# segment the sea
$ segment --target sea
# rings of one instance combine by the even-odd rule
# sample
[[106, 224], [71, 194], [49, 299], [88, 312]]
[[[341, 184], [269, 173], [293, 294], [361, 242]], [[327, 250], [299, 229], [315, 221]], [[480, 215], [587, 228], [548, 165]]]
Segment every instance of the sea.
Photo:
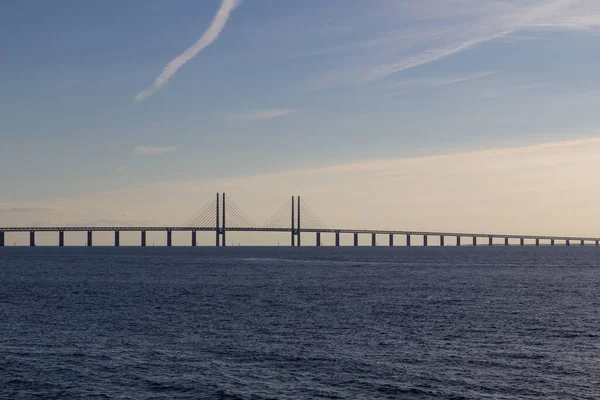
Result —
[[600, 248], [591, 246], [487, 247], [341, 247], [111, 248], [6, 247], [0, 249], [0, 399], [513, 399], [600, 399]]

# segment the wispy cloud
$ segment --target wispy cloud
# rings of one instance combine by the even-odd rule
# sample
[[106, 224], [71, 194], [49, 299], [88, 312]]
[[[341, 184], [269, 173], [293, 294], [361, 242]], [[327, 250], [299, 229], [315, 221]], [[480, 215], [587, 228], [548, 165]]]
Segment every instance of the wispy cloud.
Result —
[[49, 207], [27, 206], [13, 206], [3, 207], [0, 203], [0, 212], [22, 213], [29, 212], [47, 212], [56, 211], [56, 209], [54, 208]]
[[540, 83], [527, 83], [529, 84], [515, 85], [507, 85], [500, 87], [496, 88], [481, 90], [477, 92], [474, 96], [477, 99], [491, 99], [509, 95], [513, 96], [517, 93], [524, 93], [532, 91], [538, 91], [543, 90], [548, 86]]
[[256, 110], [233, 113], [229, 114], [229, 116], [235, 119], [250, 121], [266, 120], [275, 118], [287, 115], [299, 111], [296, 109], [268, 109], [264, 110]]
[[240, 4], [240, 0], [222, 0], [221, 5], [211, 24], [198, 41], [174, 59], [165, 67], [163, 71], [156, 79], [152, 86], [140, 92], [135, 96], [134, 101], [139, 102], [144, 100], [151, 96], [167, 83], [183, 65], [195, 57], [198, 53], [211, 44], [217, 39], [225, 25], [232, 11]]
[[[498, 74], [498, 71], [488, 71], [486, 72], [481, 72], [464, 75], [454, 76], [425, 78], [403, 79], [390, 84], [386, 85], [386, 92], [382, 94], [385, 97], [392, 97], [413, 92], [418, 89], [438, 87], [457, 84], [489, 77]], [[390, 91], [387, 89], [393, 89]]]
[[[485, 2], [475, 2], [471, 0], [456, 0], [441, 2], [434, 0], [424, 0], [416, 4], [411, 2], [382, 3], [387, 10], [386, 21], [400, 27], [406, 19], [421, 22], [404, 28], [366, 30], [371, 22], [362, 20], [353, 36], [360, 38], [344, 45], [343, 51], [353, 52], [355, 56], [343, 58], [349, 61], [324, 74], [324, 78], [314, 86], [320, 88], [337, 85], [362, 84], [385, 79], [394, 74], [428, 64], [472, 49], [490, 41], [507, 38], [526, 33], [532, 35], [537, 31], [584, 30], [600, 27], [600, 2], [593, 0], [527, 0], [510, 2], [492, 0]], [[340, 51], [339, 47], [333, 47], [332, 52]], [[372, 24], [381, 24], [379, 19]]]
[[499, 38], [511, 32], [512, 31], [505, 31], [495, 34], [466, 41], [457, 45], [452, 45], [440, 48], [433, 49], [404, 58], [397, 62], [380, 65], [373, 68], [362, 76], [362, 82], [369, 82], [378, 80], [399, 72], [426, 64], [427, 64], [472, 48], [484, 42]]
[[134, 153], [140, 155], [156, 155], [166, 153], [174, 152], [178, 149], [173, 146], [150, 146], [140, 145], [134, 147]]
[[[597, 235], [597, 224], [593, 216], [600, 200], [600, 191], [589, 184], [597, 177], [597, 166], [600, 161], [600, 137], [517, 147], [498, 148], [412, 158], [366, 161], [321, 168], [278, 172], [262, 175], [192, 182], [165, 182], [142, 188], [133, 188], [53, 200], [48, 204], [22, 204], [22, 206], [52, 206], [72, 214], [72, 210], [82, 209], [86, 214], [67, 215], [31, 216], [30, 221], [44, 220], [49, 224], [66, 220], [78, 222], [106, 219], [124, 220], [118, 224], [126, 224], [130, 221], [156, 220], [155, 224], [173, 224], [185, 220], [197, 210], [199, 199], [211, 199], [220, 188], [230, 194], [257, 222], [267, 220], [288, 198], [289, 193], [301, 193], [315, 211], [331, 226], [339, 227], [393, 229], [486, 231], [551, 234]], [[11, 220], [3, 215], [5, 225], [30, 222], [22, 213], [15, 213]], [[123, 211], [130, 211], [130, 215], [122, 216]], [[344, 202], [332, 201], [344, 197]]]
[[392, 84], [393, 87], [405, 87], [409, 88], [416, 87], [424, 87], [445, 86], [489, 77], [500, 73], [497, 71], [487, 71], [485, 72], [480, 72], [464, 75], [441, 77], [414, 79], [407, 79], [398, 81]]

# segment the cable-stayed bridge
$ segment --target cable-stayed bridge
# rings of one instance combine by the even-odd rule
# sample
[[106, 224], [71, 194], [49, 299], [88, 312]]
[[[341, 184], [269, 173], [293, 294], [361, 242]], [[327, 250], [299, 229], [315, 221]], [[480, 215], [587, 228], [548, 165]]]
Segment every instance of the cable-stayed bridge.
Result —
[[301, 246], [302, 233], [315, 233], [315, 246], [322, 246], [321, 234], [335, 234], [335, 246], [340, 246], [340, 234], [353, 235], [355, 247], [359, 245], [359, 235], [371, 235], [371, 246], [377, 246], [377, 235], [388, 236], [388, 246], [394, 246], [394, 236], [405, 236], [405, 246], [411, 246], [411, 237], [422, 237], [422, 246], [428, 246], [428, 238], [433, 237], [439, 238], [439, 246], [445, 246], [445, 238], [453, 237], [457, 246], [464, 244], [475, 246], [480, 245], [498, 245], [497, 240], [502, 240], [505, 247], [511, 245], [510, 240], [518, 240], [519, 246], [524, 246], [526, 241], [537, 246], [544, 244], [552, 245], [561, 244], [569, 246], [573, 243], [599, 245], [600, 237], [554, 236], [473, 232], [446, 232], [372, 229], [353, 229], [329, 228], [325, 223], [300, 196], [292, 197], [262, 225], [258, 225], [234, 202], [223, 193], [217, 195], [202, 207], [184, 223], [180, 226], [140, 226], [136, 227], [126, 226], [52, 226], [0, 227], [0, 247], [5, 247], [7, 233], [29, 232], [29, 246], [36, 246], [36, 232], [58, 232], [58, 246], [65, 247], [65, 232], [87, 232], [86, 246], [93, 246], [93, 232], [114, 232], [114, 246], [120, 246], [120, 232], [140, 231], [140, 245], [145, 248], [147, 232], [166, 232], [166, 246], [172, 246], [172, 232], [191, 232], [190, 246], [197, 246], [197, 232], [215, 232], [215, 246], [226, 246], [226, 232], [289, 232], [291, 246]]

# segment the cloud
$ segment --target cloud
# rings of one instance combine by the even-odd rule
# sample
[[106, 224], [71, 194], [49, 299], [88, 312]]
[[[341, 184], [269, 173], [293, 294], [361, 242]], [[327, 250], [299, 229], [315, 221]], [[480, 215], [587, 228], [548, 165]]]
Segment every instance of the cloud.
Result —
[[[36, 227], [41, 226], [132, 226], [156, 225], [158, 221], [150, 219], [136, 219], [128, 212], [122, 212], [119, 216], [115, 217], [111, 215], [104, 216], [101, 209], [85, 201], [80, 204], [82, 209], [70, 204], [65, 209], [59, 206], [53, 207], [35, 204], [24, 205], [0, 203], [0, 226], [7, 227], [32, 226]], [[50, 241], [53, 246], [57, 244]], [[54, 236], [53, 234], [45, 234], [47, 235]]]
[[42, 202], [27, 204], [0, 204], [0, 226], [10, 227], [11, 226], [40, 226], [63, 225], [70, 224], [86, 215], [82, 212], [77, 206], [69, 206], [66, 210], [59, 206], [50, 206], [46, 205], [47, 201]]
[[399, 72], [426, 64], [427, 64], [472, 48], [484, 42], [499, 38], [511, 32], [512, 31], [506, 31], [484, 37], [474, 39], [455, 45], [429, 50], [425, 52], [404, 58], [398, 62], [384, 64], [373, 68], [364, 74], [361, 80], [364, 83], [378, 80]]
[[163, 71], [156, 79], [152, 86], [138, 93], [134, 98], [134, 102], [138, 102], [143, 101], [152, 95], [167, 83], [183, 65], [195, 57], [198, 53], [211, 44], [217, 39], [225, 25], [232, 11], [240, 4], [240, 0], [222, 0], [221, 5], [211, 24], [198, 41], [174, 59], [165, 67]]
[[[597, 180], [597, 166], [600, 161], [600, 136], [583, 139], [516, 147], [496, 148], [433, 156], [356, 162], [328, 167], [282, 171], [275, 173], [198, 181], [161, 182], [148, 186], [47, 200], [42, 203], [0, 204], [0, 208], [55, 208], [61, 212], [0, 213], [0, 226], [55, 226], [68, 225], [179, 226], [214, 197], [217, 191], [222, 192], [259, 225], [270, 218], [292, 195], [300, 195], [316, 215], [321, 217], [329, 228], [417, 230], [584, 236], [596, 237], [598, 233], [600, 190], [590, 183]], [[288, 235], [231, 232], [229, 238], [244, 244], [275, 244], [288, 239]], [[95, 233], [94, 242], [112, 245], [113, 233]], [[121, 242], [139, 246], [139, 233], [123, 233]], [[11, 234], [7, 241], [27, 244], [28, 238], [25, 234]], [[205, 232], [197, 237], [205, 244], [214, 245], [214, 233]], [[84, 242], [86, 234], [69, 233], [68, 243]], [[164, 233], [149, 233], [148, 240], [164, 244]], [[189, 245], [189, 232], [173, 235], [182, 244]], [[54, 246], [58, 237], [54, 234], [39, 237]], [[333, 234], [322, 234], [322, 241], [333, 244]], [[306, 244], [314, 244], [314, 236], [306, 233], [303, 239]], [[351, 244], [352, 235], [342, 235], [342, 243]]]
[[134, 147], [134, 153], [140, 155], [156, 155], [166, 153], [174, 152], [178, 149], [173, 146], [150, 146], [140, 145]]
[[[325, 220], [330, 228], [364, 228], [483, 232], [596, 236], [600, 190], [589, 184], [597, 179], [597, 166], [600, 161], [600, 137], [563, 141], [518, 147], [496, 148], [433, 156], [357, 162], [335, 166], [213, 180], [163, 183], [142, 187], [53, 200], [43, 205], [68, 211], [80, 209], [86, 210], [86, 214], [72, 216], [72, 222], [111, 220], [150, 221], [162, 225], [177, 225], [186, 220], [219, 191], [225, 191], [241, 209], [259, 224], [267, 220], [292, 195], [301, 195], [315, 213]], [[14, 223], [23, 223], [26, 219], [22, 216], [14, 218]], [[253, 234], [259, 241], [270, 237]], [[131, 213], [126, 219], [119, 216], [125, 211]], [[67, 215], [60, 215], [60, 221], [69, 221]], [[22, 204], [34, 207], [38, 204]]]
[[[321, 81], [313, 86], [318, 89], [337, 85], [364, 84], [385, 79], [394, 74], [428, 64], [464, 52], [491, 41], [525, 33], [533, 34], [537, 31], [584, 30], [600, 27], [600, 2], [593, 0], [535, 0], [509, 1], [492, 0], [483, 2], [468, 0], [457, 0], [441, 2], [434, 0], [424, 0], [419, 2], [373, 3], [382, 5], [386, 12], [384, 20], [394, 26], [407, 26], [399, 29], [373, 29], [377, 24], [383, 26], [382, 17], [355, 21], [357, 25], [351, 44], [346, 43], [343, 47], [333, 45], [332, 52], [344, 51], [353, 53], [351, 57], [340, 57], [345, 63], [324, 74]], [[404, 24], [407, 20], [419, 23]]]
[[448, 85], [465, 82], [478, 79], [489, 77], [495, 75], [499, 73], [498, 71], [491, 71], [487, 72], [474, 73], [467, 75], [450, 77], [446, 77], [437, 79], [434, 79], [424, 83], [424, 86], [443, 86]]
[[[428, 88], [451, 85], [489, 77], [498, 74], [498, 71], [490, 71], [486, 72], [481, 72], [465, 75], [440, 77], [405, 79], [397, 81], [386, 85], [385, 91], [382, 95], [385, 97], [393, 97], [413, 92], [419, 88]], [[393, 89], [390, 91], [387, 89]]]
[[480, 90], [473, 95], [477, 99], [491, 99], [509, 95], [514, 96], [524, 92], [538, 92], [547, 88], [547, 85], [539, 83], [528, 83], [530, 84], [514, 85], [506, 85], [501, 87], [490, 89]]
[[275, 118], [290, 114], [299, 111], [296, 109], [268, 109], [264, 110], [257, 110], [228, 114], [233, 118], [251, 121], [266, 120]]
[[537, 0], [512, 4], [502, 15], [489, 17], [485, 16], [491, 26], [491, 34], [478, 35], [451, 48], [431, 51], [433, 56], [432, 61], [467, 50], [482, 43], [507, 36], [517, 32], [541, 29], [554, 30], [584, 30], [600, 26], [600, 13], [591, 12], [593, 8], [598, 9], [598, 3], [585, 0]]
[[463, 75], [440, 77], [423, 78], [405, 79], [396, 81], [387, 85], [387, 87], [396, 88], [408, 88], [431, 87], [451, 85], [479, 79], [485, 78], [499, 74], [499, 71], [487, 71], [485, 72], [479, 72]]
[[14, 206], [4, 207], [0, 206], [0, 212], [16, 213], [39, 212], [48, 212], [57, 211], [56, 209], [48, 207], [23, 206]]
[[116, 226], [145, 226], [160, 225], [156, 220], [148, 219], [138, 220], [129, 218], [127, 215], [122, 217], [107, 217], [89, 221], [85, 221], [84, 223], [93, 226], [113, 227]]

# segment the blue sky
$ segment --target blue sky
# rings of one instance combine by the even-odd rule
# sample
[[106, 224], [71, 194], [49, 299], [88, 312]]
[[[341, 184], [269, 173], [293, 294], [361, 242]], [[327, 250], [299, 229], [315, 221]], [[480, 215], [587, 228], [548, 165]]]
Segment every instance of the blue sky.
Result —
[[174, 73], [167, 83], [143, 101], [133, 101], [136, 95], [151, 86], [167, 65], [202, 37], [226, 1], [109, 0], [100, 2], [24, 0], [0, 3], [0, 46], [3, 55], [0, 70], [0, 178], [2, 188], [1, 203], [21, 203], [172, 182], [231, 178], [368, 161], [442, 154], [595, 137], [600, 121], [597, 72], [600, 66], [600, 3], [586, 0], [469, 1], [313, 0], [294, 2], [274, 0], [246, 0], [231, 9], [218, 36]]

